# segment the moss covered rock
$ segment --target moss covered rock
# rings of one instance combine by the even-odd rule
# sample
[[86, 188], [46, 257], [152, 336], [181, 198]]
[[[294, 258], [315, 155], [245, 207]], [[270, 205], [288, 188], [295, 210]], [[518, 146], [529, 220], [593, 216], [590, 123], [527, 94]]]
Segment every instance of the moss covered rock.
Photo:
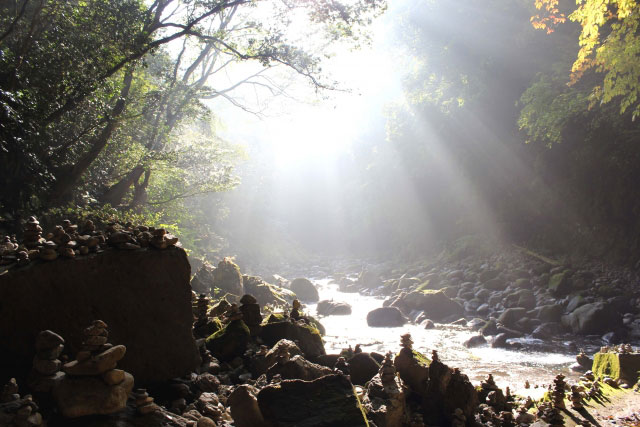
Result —
[[571, 282], [568, 271], [563, 271], [565, 272], [558, 273], [551, 276], [548, 283], [548, 287], [551, 293], [556, 296], [563, 296], [569, 294], [571, 291]]
[[610, 352], [606, 353], [599, 353], [595, 354], [592, 370], [597, 375], [602, 377], [607, 376], [617, 380], [621, 380], [630, 385], [635, 384], [638, 379], [638, 373], [640, 370], [640, 354], [621, 354]]
[[266, 282], [261, 278], [257, 276], [251, 276], [243, 275], [243, 282], [244, 292], [253, 295], [257, 300], [260, 305], [264, 305], [271, 304], [277, 306], [284, 306], [287, 302], [291, 303], [296, 298], [296, 294], [294, 292]]
[[242, 276], [239, 267], [229, 258], [224, 258], [218, 265], [213, 274], [214, 278], [214, 286], [222, 291], [222, 293], [230, 293], [239, 297], [244, 294]]
[[286, 380], [277, 385], [270, 385], [262, 389], [257, 396], [260, 410], [267, 421], [279, 427], [365, 427], [369, 425], [364, 414], [362, 407], [355, 393], [352, 385], [347, 378], [341, 375], [328, 375], [312, 381], [294, 380]]
[[234, 320], [226, 326], [213, 334], [206, 339], [206, 347], [216, 358], [222, 361], [229, 361], [238, 356], [242, 356], [246, 350], [250, 339], [250, 331], [246, 324], [241, 320]]
[[463, 307], [455, 301], [448, 297], [440, 290], [425, 290], [408, 293], [403, 300], [410, 309], [419, 310], [423, 310], [426, 317], [434, 321], [440, 321], [448, 317], [462, 315], [464, 311]]
[[324, 345], [319, 331], [311, 325], [303, 325], [288, 321], [280, 321], [267, 323], [262, 326], [259, 336], [267, 346], [272, 346], [282, 339], [290, 340], [296, 342], [306, 358], [312, 360], [317, 357], [325, 354]]

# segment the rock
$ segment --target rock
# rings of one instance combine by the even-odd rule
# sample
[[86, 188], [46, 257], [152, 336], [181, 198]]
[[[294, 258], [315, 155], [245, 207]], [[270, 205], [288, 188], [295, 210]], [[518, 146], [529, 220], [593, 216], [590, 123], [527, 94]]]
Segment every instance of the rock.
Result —
[[36, 339], [35, 346], [36, 351], [49, 350], [47, 349], [57, 348], [65, 343], [64, 339], [61, 336], [50, 330], [44, 330], [38, 334]]
[[564, 328], [560, 323], [556, 322], [548, 322], [542, 324], [535, 328], [531, 335], [535, 338], [542, 339], [547, 339], [558, 336], [564, 332]]
[[452, 416], [457, 408], [460, 408], [467, 420], [472, 420], [479, 403], [478, 393], [466, 375], [461, 374], [458, 369], [451, 369], [446, 365], [437, 360], [433, 360], [429, 366], [429, 378], [426, 391], [423, 395], [422, 406], [425, 416], [425, 421], [430, 425], [450, 425]]
[[521, 307], [525, 308], [529, 310], [533, 309], [536, 305], [536, 299], [534, 293], [530, 290], [524, 289], [519, 291], [514, 294], [518, 296], [517, 307]]
[[100, 378], [94, 377], [65, 377], [53, 390], [53, 397], [62, 415], [68, 418], [74, 418], [82, 416], [98, 414], [109, 414], [123, 410], [126, 406], [127, 398], [133, 387], [134, 381], [133, 377], [129, 374], [125, 372], [125, 378], [120, 384], [111, 386], [104, 383]]
[[517, 307], [519, 308], [511, 308], [507, 309], [502, 313], [498, 319], [498, 322], [501, 323], [509, 328], [513, 328], [520, 319], [526, 315], [527, 310], [524, 308]]
[[537, 318], [543, 323], [552, 322], [560, 322], [561, 318], [564, 311], [563, 306], [559, 304], [552, 304], [548, 305], [544, 305], [540, 307], [539, 306]]
[[229, 258], [225, 258], [219, 262], [218, 267], [213, 271], [214, 280], [213, 285], [221, 290], [223, 294], [228, 293], [239, 297], [244, 294], [242, 276], [239, 267]]
[[548, 288], [554, 296], [562, 296], [566, 295], [571, 292], [572, 284], [569, 276], [570, 272], [568, 271], [564, 271], [553, 275], [549, 278]]
[[364, 270], [359, 274], [357, 281], [357, 286], [368, 289], [375, 289], [384, 285], [379, 275], [372, 271]]
[[441, 291], [430, 290], [418, 291], [409, 293], [404, 299], [408, 306], [413, 309], [423, 310], [426, 316], [430, 319], [437, 322], [449, 317], [459, 318], [463, 313], [463, 307], [459, 304], [448, 297]]
[[380, 366], [377, 361], [372, 358], [368, 353], [362, 352], [354, 355], [354, 356], [347, 360], [349, 366], [351, 382], [354, 384], [363, 386], [377, 374], [380, 368]]
[[615, 330], [622, 326], [622, 315], [603, 303], [599, 302], [582, 305], [571, 313], [562, 317], [562, 323], [566, 326], [571, 328], [574, 333], [585, 334], [600, 334]]
[[276, 375], [280, 375], [282, 379], [299, 379], [308, 381], [316, 379], [326, 375], [333, 374], [333, 370], [327, 367], [309, 362], [300, 355], [297, 355], [286, 361], [280, 361], [267, 369], [267, 378], [269, 381]]
[[123, 345], [117, 345], [89, 359], [82, 361], [75, 360], [68, 363], [63, 366], [63, 371], [68, 374], [78, 376], [99, 375], [107, 371], [115, 368], [118, 361], [120, 361], [124, 356], [127, 348]]
[[418, 352], [404, 347], [395, 358], [394, 361], [394, 365], [397, 372], [404, 383], [413, 391], [420, 394], [425, 393], [426, 382], [429, 376], [429, 365], [431, 362], [425, 356]]
[[593, 370], [594, 374], [601, 377], [610, 377], [615, 380], [619, 380], [630, 385], [636, 384], [639, 378], [640, 364], [640, 353], [619, 353], [609, 352], [605, 353], [599, 352], [594, 355]]
[[343, 302], [339, 302], [324, 300], [317, 303], [317, 311], [318, 315], [328, 316], [331, 315], [349, 315], [352, 313], [352, 309], [350, 305]]
[[262, 326], [259, 336], [267, 346], [273, 346], [281, 340], [284, 339], [296, 342], [306, 358], [312, 360], [321, 355], [325, 355], [325, 351], [321, 336], [318, 330], [311, 326], [287, 321], [281, 321], [266, 324]]
[[[0, 366], [0, 374], [17, 369], [27, 370], [34, 353], [34, 341], [40, 331], [50, 329], [66, 338], [66, 346], [71, 354], [77, 353], [84, 335], [77, 325], [92, 323], [97, 314], [109, 325], [112, 340], [128, 347], [128, 355], [119, 366], [134, 375], [139, 382], [162, 381], [181, 376], [199, 366], [200, 358], [192, 332], [191, 288], [189, 284], [190, 269], [185, 252], [179, 248], [170, 248], [162, 251], [150, 250], [129, 251], [107, 250], [102, 253], [63, 262], [42, 263], [28, 268], [15, 270], [0, 276], [0, 300], [13, 302], [3, 305], [0, 320], [0, 345], [5, 351], [2, 356], [9, 362]], [[73, 315], [62, 309], [43, 309], [43, 307], [73, 307]]]
[[197, 271], [193, 278], [191, 280], [191, 286], [194, 291], [199, 294], [203, 293], [206, 294], [213, 294], [214, 282], [214, 277], [215, 267], [205, 262]]
[[231, 409], [231, 413], [236, 427], [265, 427], [267, 426], [258, 406], [258, 402], [255, 396], [255, 392], [253, 387], [246, 385], [240, 385], [230, 394], [227, 402]]
[[216, 332], [206, 339], [205, 343], [207, 348], [216, 359], [223, 361], [230, 361], [236, 357], [243, 355], [247, 348], [250, 338], [250, 331], [247, 325], [240, 319], [232, 321], [222, 329]]
[[586, 302], [585, 298], [581, 295], [578, 295], [574, 296], [570, 299], [566, 309], [569, 313], [574, 311], [577, 308], [582, 305], [586, 303]]
[[487, 344], [487, 342], [483, 335], [478, 335], [470, 338], [466, 341], [464, 342], [464, 346], [468, 348], [473, 348], [482, 346]]
[[433, 321], [429, 319], [425, 319], [425, 320], [421, 322], [421, 326], [425, 327], [423, 328], [426, 329], [434, 329], [435, 327], [435, 325]]
[[497, 325], [495, 321], [495, 320], [490, 319], [492, 320], [485, 321], [487, 322], [479, 329], [480, 333], [484, 336], [494, 335], [497, 334], [498, 330], [497, 329]]
[[483, 285], [486, 289], [493, 290], [503, 290], [505, 289], [507, 284], [506, 283], [502, 278], [498, 277], [491, 279], [484, 282]]
[[305, 278], [296, 278], [291, 282], [290, 287], [291, 291], [295, 293], [300, 300], [310, 302], [316, 302], [319, 300], [319, 296], [318, 292], [316, 288], [311, 281]]
[[364, 427], [368, 425], [361, 406], [354, 392], [352, 384], [343, 375], [328, 375], [313, 381], [286, 380], [276, 385], [270, 385], [262, 389], [257, 396], [259, 408], [266, 421], [278, 427], [326, 427], [330, 426], [341, 427]]
[[257, 276], [251, 276], [243, 275], [243, 283], [244, 291], [256, 297], [257, 302], [262, 306], [269, 304], [282, 306], [287, 302], [292, 302], [296, 297], [295, 293], [288, 289], [283, 288], [266, 282]]
[[367, 314], [367, 324], [371, 327], [398, 327], [404, 325], [407, 321], [401, 311], [395, 307], [382, 307], [373, 310]]

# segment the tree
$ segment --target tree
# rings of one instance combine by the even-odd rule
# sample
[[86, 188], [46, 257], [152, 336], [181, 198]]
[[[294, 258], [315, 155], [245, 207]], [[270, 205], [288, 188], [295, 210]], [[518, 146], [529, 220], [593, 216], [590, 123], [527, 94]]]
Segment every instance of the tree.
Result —
[[[174, 82], [163, 94], [148, 141], [156, 151], [186, 113], [185, 107], [203, 94], [206, 78], [199, 82], [189, 79], [197, 66], [216, 63], [211, 58], [225, 57], [227, 61], [255, 61], [264, 67], [285, 66], [308, 79], [317, 89], [330, 87], [321, 80], [320, 57], [306, 47], [292, 42], [286, 35], [287, 26], [295, 19], [304, 19], [332, 40], [342, 39], [361, 40], [361, 29], [384, 8], [384, 0], [362, 0], [346, 3], [326, 0], [310, 1], [200, 0], [196, 1], [158, 0], [148, 3], [141, 0], [92, 0], [84, 2], [56, 0], [21, 0], [0, 5], [0, 120], [0, 148], [5, 154], [0, 161], [0, 185], [7, 189], [2, 207], [14, 212], [39, 208], [47, 204], [59, 204], [71, 198], [80, 180], [131, 114], [153, 115], [150, 110], [133, 112], [131, 86], [152, 54], [181, 40], [195, 40], [200, 50], [191, 64], [195, 69], [182, 68], [186, 62], [181, 55], [175, 65]], [[224, 90], [218, 90], [215, 95], [229, 96]], [[128, 179], [144, 186], [145, 180]], [[131, 172], [133, 177], [142, 169], [134, 168]], [[260, 19], [260, 14], [264, 8], [269, 12]]]
[[553, 32], [557, 26], [565, 22], [567, 16], [570, 21], [578, 23], [581, 28], [579, 39], [579, 50], [571, 70], [569, 84], [574, 85], [589, 72], [595, 73], [599, 78], [591, 85], [591, 106], [601, 103], [608, 103], [615, 100], [619, 105], [620, 115], [630, 110], [634, 120], [640, 113], [640, 27], [640, 4], [635, 0], [578, 0], [575, 9], [569, 13], [563, 12], [558, 8], [558, 0], [535, 0], [536, 9], [542, 9], [544, 14], [531, 17], [534, 27], [544, 29], [549, 33]]

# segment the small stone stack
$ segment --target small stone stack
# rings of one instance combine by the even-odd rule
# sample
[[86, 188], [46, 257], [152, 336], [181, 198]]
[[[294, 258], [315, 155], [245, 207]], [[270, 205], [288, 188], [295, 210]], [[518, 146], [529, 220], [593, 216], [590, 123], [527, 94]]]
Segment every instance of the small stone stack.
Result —
[[340, 356], [337, 360], [334, 366], [334, 370], [345, 375], [349, 375], [350, 373], [349, 365], [344, 357]]
[[200, 326], [206, 324], [208, 320], [208, 310], [209, 298], [203, 293], [201, 293], [196, 301], [196, 305], [195, 309], [196, 313], [196, 326]]
[[241, 305], [239, 308], [242, 313], [244, 322], [249, 328], [251, 332], [251, 335], [255, 336], [259, 333], [261, 324], [263, 319], [262, 315], [260, 311], [260, 306], [257, 302], [256, 298], [249, 294], [245, 294], [240, 300]]
[[139, 415], [144, 415], [160, 410], [160, 407], [154, 403], [154, 399], [147, 393], [146, 389], [139, 388], [132, 392], [131, 396], [135, 401], [136, 410]]
[[152, 233], [153, 237], [149, 241], [150, 245], [157, 249], [165, 249], [171, 246], [173, 246], [178, 242], [178, 238], [172, 235], [167, 233], [166, 230], [161, 228], [162, 229], [157, 229]]
[[572, 403], [571, 407], [575, 410], [580, 410], [584, 408], [583, 404], [582, 403], [582, 397], [578, 389], [578, 385], [572, 385], [571, 388], [571, 392], [570, 399]]
[[44, 425], [43, 419], [41, 415], [38, 411], [38, 407], [32, 399], [31, 395], [28, 395], [23, 398], [20, 397], [19, 390], [16, 380], [13, 377], [3, 388], [0, 397], [0, 426], [31, 427], [39, 427]]
[[413, 342], [409, 333], [408, 333], [401, 336], [401, 346], [403, 350], [408, 350], [412, 354], [412, 350]]
[[62, 363], [59, 358], [64, 348], [64, 339], [59, 335], [49, 330], [46, 330], [39, 333], [35, 341], [36, 355], [33, 361], [33, 369], [29, 378], [29, 385], [34, 391], [41, 392], [49, 392], [54, 386], [64, 375], [60, 370]]
[[396, 386], [396, 370], [393, 362], [391, 358], [393, 353], [387, 352], [384, 359], [379, 371], [380, 378], [382, 383], [385, 388], [391, 386]]
[[432, 350], [432, 361], [439, 361], [439, 356], [437, 350], [433, 349], [435, 350]]
[[292, 303], [292, 310], [290, 314], [290, 318], [294, 320], [298, 320], [302, 317], [301, 308], [301, 303], [296, 299], [294, 299]]
[[133, 387], [133, 377], [124, 371], [116, 368], [117, 362], [123, 358], [127, 348], [122, 345], [114, 345], [107, 343], [108, 332], [106, 323], [100, 320], [95, 320], [84, 332], [85, 337], [81, 350], [76, 354], [76, 359], [64, 365], [63, 370], [66, 374], [54, 391], [54, 398], [63, 415], [69, 418], [97, 414], [109, 414], [122, 410], [126, 405], [127, 397]]
[[539, 406], [538, 413], [538, 417], [547, 423], [552, 427], [559, 427], [565, 425], [564, 418], [560, 411], [560, 409], [548, 404], [544, 404]]
[[44, 243], [44, 239], [42, 237], [42, 229], [39, 224], [37, 220], [34, 216], [30, 216], [23, 229], [24, 243], [25, 247], [29, 249], [34, 249], [43, 243]]
[[552, 393], [552, 397], [553, 407], [559, 409], [565, 409], [565, 401], [564, 403], [565, 396], [565, 392], [566, 384], [564, 380], [564, 375], [558, 374], [554, 380], [554, 387]]

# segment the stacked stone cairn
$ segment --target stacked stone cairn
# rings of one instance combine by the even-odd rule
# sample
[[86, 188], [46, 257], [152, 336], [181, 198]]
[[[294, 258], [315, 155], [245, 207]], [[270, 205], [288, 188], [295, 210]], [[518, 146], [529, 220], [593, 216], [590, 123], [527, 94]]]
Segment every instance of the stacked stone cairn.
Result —
[[400, 351], [404, 351], [409, 353], [413, 356], [412, 350], [413, 346], [413, 342], [410, 334], [408, 333], [401, 336], [401, 344], [402, 350]]
[[301, 304], [298, 299], [294, 299], [292, 303], [292, 309], [290, 314], [290, 318], [294, 320], [299, 320], [302, 316]]
[[154, 412], [159, 411], [160, 407], [154, 403], [154, 399], [147, 393], [146, 389], [139, 388], [132, 392], [131, 395], [135, 402], [136, 410], [139, 415], [145, 415]]
[[263, 319], [262, 315], [260, 311], [260, 306], [257, 302], [256, 298], [249, 294], [245, 294], [240, 300], [241, 305], [239, 309], [242, 314], [242, 318], [244, 322], [249, 328], [251, 334], [255, 336], [259, 333], [261, 324]]
[[97, 414], [108, 414], [120, 411], [125, 408], [128, 395], [132, 390], [134, 381], [132, 375], [122, 370], [116, 368], [117, 362], [125, 356], [126, 346], [107, 343], [108, 335], [107, 324], [100, 320], [94, 320], [91, 325], [84, 330], [84, 341], [80, 351], [76, 354], [76, 359], [63, 365], [63, 370], [66, 374], [59, 382], [53, 390], [53, 396], [62, 414], [68, 418]]
[[571, 407], [575, 410], [580, 410], [584, 408], [583, 404], [582, 403], [582, 396], [580, 392], [579, 391], [579, 386], [575, 385], [571, 385], [571, 392], [570, 399], [572, 403]]
[[541, 419], [553, 427], [565, 426], [564, 418], [562, 414], [559, 409], [548, 403], [544, 403], [539, 406], [537, 415], [539, 419]]
[[64, 339], [59, 335], [49, 330], [46, 330], [39, 333], [35, 343], [36, 355], [33, 361], [33, 368], [29, 378], [29, 385], [32, 390], [38, 392], [48, 393], [64, 375], [60, 370], [62, 363], [59, 358], [64, 348]]
[[18, 385], [14, 377], [3, 387], [0, 397], [0, 426], [15, 427], [37, 427], [45, 425], [42, 416], [38, 411], [38, 407], [32, 399], [31, 395], [27, 395], [23, 398], [20, 397]]
[[554, 387], [552, 393], [552, 397], [553, 407], [559, 409], [565, 409], [565, 401], [564, 403], [565, 396], [565, 392], [566, 384], [564, 380], [564, 375], [558, 374], [554, 380]]
[[235, 320], [239, 320], [243, 319], [243, 314], [236, 303], [234, 303], [230, 305], [225, 314], [227, 323], [229, 323]]
[[350, 370], [349, 365], [346, 360], [343, 356], [339, 356], [334, 366], [334, 370], [339, 373], [341, 373], [344, 375], [348, 375], [350, 374]]
[[45, 241], [42, 237], [42, 229], [39, 224], [40, 224], [34, 216], [31, 216], [26, 222], [23, 230], [23, 234], [24, 244], [27, 249], [35, 249]]
[[60, 225], [56, 225], [52, 231], [43, 236], [42, 229], [38, 220], [33, 216], [28, 219], [23, 228], [23, 241], [20, 245], [14, 240], [5, 235], [0, 243], [0, 265], [13, 265], [24, 266], [34, 259], [53, 261], [60, 257], [71, 258], [81, 255], [87, 255], [92, 252], [99, 252], [106, 243], [118, 249], [133, 250], [151, 246], [158, 249], [164, 249], [178, 245], [178, 238], [167, 233], [166, 230], [143, 226], [135, 226], [130, 223], [123, 225], [117, 223], [111, 224], [104, 231], [96, 229], [95, 223], [88, 219], [81, 227], [66, 219]]
[[385, 388], [392, 387], [396, 387], [396, 370], [393, 362], [391, 358], [392, 355], [391, 352], [387, 352], [380, 368], [379, 373], [382, 383]]

